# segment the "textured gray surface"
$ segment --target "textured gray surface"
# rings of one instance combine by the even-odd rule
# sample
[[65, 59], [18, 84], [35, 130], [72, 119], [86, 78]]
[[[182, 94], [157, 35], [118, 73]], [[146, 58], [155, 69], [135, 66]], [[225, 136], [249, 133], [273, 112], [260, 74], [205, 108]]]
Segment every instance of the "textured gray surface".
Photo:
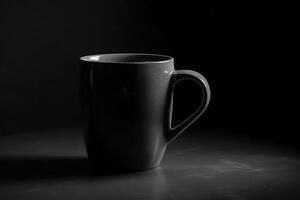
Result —
[[[219, 130], [190, 130], [168, 146], [167, 152], [160, 167], [149, 171], [125, 174], [90, 176], [88, 172], [88, 164], [80, 131], [73, 129], [32, 133], [26, 133], [2, 136], [0, 143], [0, 199], [103, 199], [213, 199], [231, 199], [235, 200], [258, 199], [299, 199], [300, 173], [300, 160], [295, 151], [281, 146], [232, 137], [227, 137], [226, 132]], [[212, 136], [202, 138], [201, 133], [207, 135]]]

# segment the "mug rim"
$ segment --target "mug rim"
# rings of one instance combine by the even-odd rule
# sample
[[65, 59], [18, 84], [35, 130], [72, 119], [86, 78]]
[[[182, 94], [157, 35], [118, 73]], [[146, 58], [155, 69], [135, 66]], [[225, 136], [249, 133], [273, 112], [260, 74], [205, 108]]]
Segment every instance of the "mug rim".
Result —
[[[159, 54], [145, 53], [107, 53], [103, 54], [98, 54], [88, 55], [80, 57], [81, 62], [82, 61], [89, 62], [101, 63], [120, 64], [141, 64], [160, 63], [166, 63], [174, 60], [171, 56]], [[135, 56], [147, 56], [150, 58], [151, 56], [153, 60], [139, 61], [118, 61], [117, 58], [123, 57], [127, 57], [127, 58]], [[100, 60], [101, 55], [103, 58], [104, 56], [104, 60]], [[110, 59], [108, 58], [107, 57], [111, 57]]]

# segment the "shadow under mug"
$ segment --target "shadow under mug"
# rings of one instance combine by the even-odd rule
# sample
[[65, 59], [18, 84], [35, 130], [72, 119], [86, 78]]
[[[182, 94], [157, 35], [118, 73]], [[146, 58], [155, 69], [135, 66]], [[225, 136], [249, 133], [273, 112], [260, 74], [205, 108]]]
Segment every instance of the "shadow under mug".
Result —
[[[205, 78], [197, 72], [190, 70], [174, 70], [174, 58], [165, 55], [126, 53], [119, 54], [105, 54], [84, 56], [80, 58], [81, 78], [81, 102], [82, 106], [86, 146], [90, 162], [93, 169], [101, 171], [134, 171], [150, 169], [158, 166], [162, 160], [167, 144], [173, 140], [198, 118], [206, 109], [210, 100], [210, 91], [209, 86]], [[202, 101], [197, 109], [184, 121], [175, 127], [171, 127], [172, 112], [173, 92], [176, 83], [183, 80], [192, 80], [199, 84], [203, 95]]]

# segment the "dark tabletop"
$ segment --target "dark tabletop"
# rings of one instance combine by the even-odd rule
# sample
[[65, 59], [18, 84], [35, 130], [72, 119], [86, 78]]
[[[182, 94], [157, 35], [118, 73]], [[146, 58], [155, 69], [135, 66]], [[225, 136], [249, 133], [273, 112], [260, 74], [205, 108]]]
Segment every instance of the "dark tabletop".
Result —
[[194, 130], [190, 129], [168, 146], [166, 154], [160, 167], [148, 171], [124, 174], [104, 175], [93, 176], [89, 174], [87, 158], [80, 129], [62, 129], [49, 131], [5, 135], [0, 138], [0, 200], [13, 199], [41, 199], [45, 200], [50, 199], [137, 199], [141, 200], [160, 199], [183, 199], [187, 200], [192, 199], [236, 200], [259, 199], [300, 199], [300, 159], [295, 151], [286, 147], [261, 141], [250, 140], [242, 137], [242, 132], [236, 138], [222, 130]]

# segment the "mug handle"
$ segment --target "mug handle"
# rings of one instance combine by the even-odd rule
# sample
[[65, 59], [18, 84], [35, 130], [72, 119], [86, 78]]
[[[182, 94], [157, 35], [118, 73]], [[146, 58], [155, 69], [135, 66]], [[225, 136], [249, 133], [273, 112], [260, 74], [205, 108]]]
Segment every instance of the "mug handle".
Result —
[[[170, 108], [169, 106], [168, 123], [168, 128], [166, 136], [166, 142], [168, 143], [172, 141], [201, 116], [206, 109], [209, 103], [211, 95], [210, 89], [207, 80], [199, 73], [195, 71], [189, 70], [177, 70], [172, 74], [169, 87], [169, 95], [171, 103]], [[201, 88], [203, 95], [202, 101], [199, 107], [186, 119], [175, 127], [173, 128], [171, 127], [172, 117], [173, 92], [174, 92], [175, 85], [182, 80], [192, 80], [199, 84]]]

